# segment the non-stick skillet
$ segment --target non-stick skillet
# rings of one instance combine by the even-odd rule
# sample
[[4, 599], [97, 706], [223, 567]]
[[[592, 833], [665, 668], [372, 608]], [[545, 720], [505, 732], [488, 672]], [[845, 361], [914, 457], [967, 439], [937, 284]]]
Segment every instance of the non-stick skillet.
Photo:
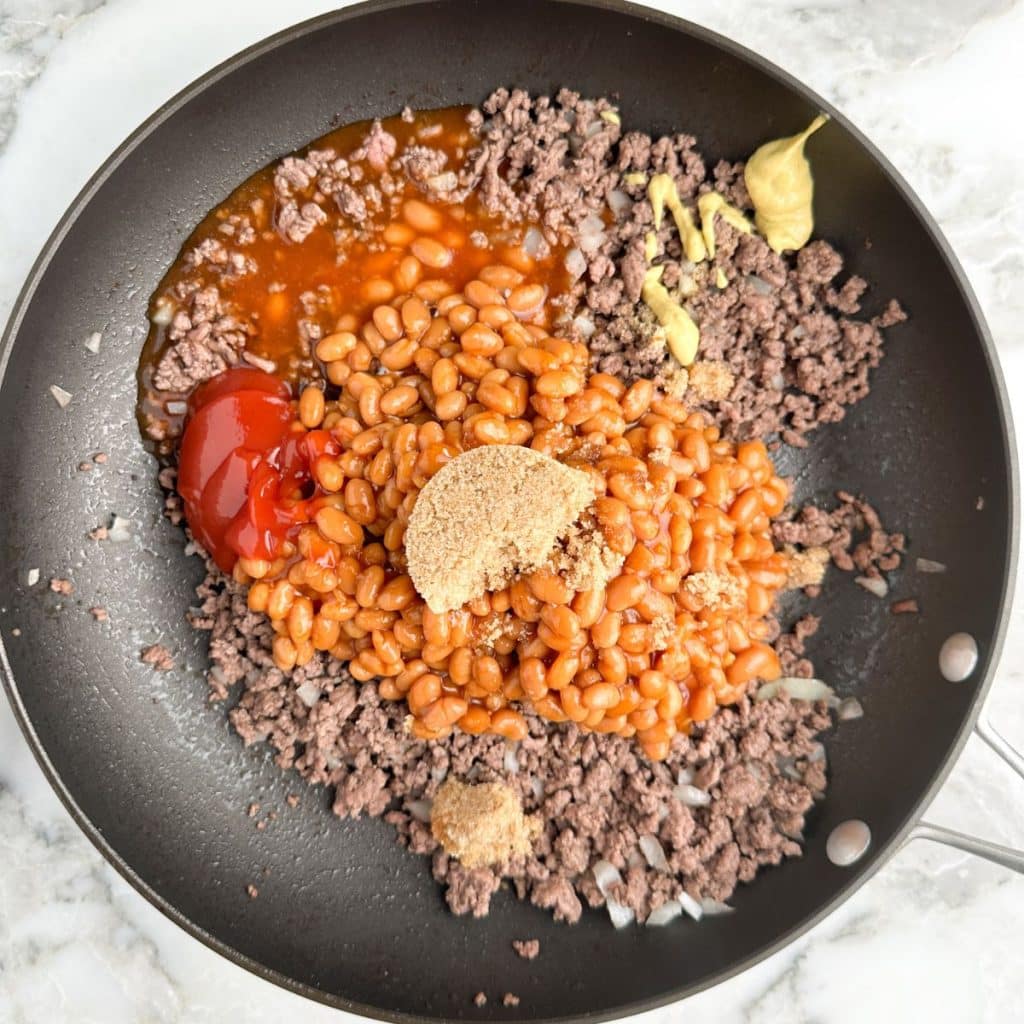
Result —
[[[829, 742], [831, 787], [808, 827], [805, 857], [765, 873], [735, 895], [735, 914], [656, 930], [613, 931], [600, 913], [569, 929], [504, 895], [484, 922], [449, 916], [424, 862], [403, 852], [380, 821], [342, 822], [329, 815], [329, 795], [320, 791], [285, 813], [285, 795], [299, 784], [275, 768], [265, 750], [245, 750], [205, 699], [203, 642], [183, 617], [201, 566], [182, 552], [182, 535], [163, 520], [154, 466], [134, 429], [134, 369], [146, 328], [146, 300], [191, 228], [212, 205], [257, 168], [339, 123], [415, 107], [477, 102], [498, 84], [619, 96], [624, 122], [649, 131], [692, 131], [708, 156], [741, 157], [765, 139], [794, 131], [828, 105], [758, 57], [695, 26], [623, 4], [453, 0], [449, 3], [372, 3], [312, 21], [254, 47], [207, 75], [163, 108], [119, 149], [71, 206], [30, 275], [4, 338], [0, 408], [0, 553], [0, 625], [7, 693], [51, 782], [94, 843], [147, 898], [202, 941], [272, 981], [339, 1007], [383, 1018], [597, 1019], [649, 1008], [713, 984], [782, 946], [838, 905], [911, 835], [955, 840], [1021, 869], [1021, 858], [1010, 851], [917, 824], [920, 810], [940, 786], [974, 724], [1000, 648], [1016, 551], [1016, 476], [1006, 400], [989, 337], [961, 272], [929, 217], [880, 155], [839, 114], [813, 145], [818, 232], [838, 246], [880, 300], [899, 295], [912, 319], [893, 336], [870, 397], [783, 464], [807, 498], [840, 486], [865, 493], [910, 536], [913, 550], [947, 562], [950, 571], [919, 589], [924, 615], [890, 618], [883, 604], [842, 579], [819, 602], [825, 625], [813, 654], [824, 678], [863, 701], [868, 717], [841, 727]], [[943, 682], [936, 665], [939, 646], [955, 630], [972, 633], [982, 653], [976, 673], [960, 685]], [[836, 825], [853, 817], [869, 823], [873, 845], [853, 867], [837, 868], [825, 856], [826, 839]], [[177, 672], [158, 676], [137, 662], [141, 645], [160, 639], [179, 653]], [[119, 544], [89, 544], [85, 532], [114, 512], [130, 521], [131, 538]], [[283, 810], [273, 828], [258, 832], [243, 812], [253, 798]], [[540, 936], [544, 955], [528, 964], [509, 955], [511, 938]], [[471, 1005], [476, 990], [516, 991], [518, 1009]], [[100, 482], [74, 470], [84, 455], [101, 448], [111, 455]], [[46, 578], [71, 572], [77, 588], [70, 600], [45, 590]], [[93, 603], [107, 606], [111, 622], [97, 625], [86, 611]], [[80, 344], [93, 331], [103, 332], [98, 355]], [[73, 395], [66, 409], [53, 400], [51, 384]]]

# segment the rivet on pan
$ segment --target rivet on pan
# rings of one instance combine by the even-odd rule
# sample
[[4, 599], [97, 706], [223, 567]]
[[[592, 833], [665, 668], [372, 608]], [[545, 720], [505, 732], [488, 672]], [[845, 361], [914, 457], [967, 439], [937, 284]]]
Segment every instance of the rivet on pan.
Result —
[[871, 841], [870, 829], [865, 822], [857, 819], [851, 819], [840, 824], [833, 829], [826, 843], [826, 853], [830, 861], [837, 866], [843, 867], [850, 866], [860, 859], [867, 850]]
[[978, 662], [978, 647], [973, 637], [969, 633], [957, 632], [948, 637], [941, 647], [938, 660], [940, 671], [944, 678], [951, 682], [960, 682], [966, 680], [973, 672]]

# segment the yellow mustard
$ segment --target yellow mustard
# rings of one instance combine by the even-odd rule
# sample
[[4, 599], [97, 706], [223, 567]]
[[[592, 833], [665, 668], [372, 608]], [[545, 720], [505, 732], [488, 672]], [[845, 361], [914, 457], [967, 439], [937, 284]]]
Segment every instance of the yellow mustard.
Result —
[[709, 192], [698, 197], [698, 208], [701, 220], [701, 230], [708, 255], [713, 258], [716, 250], [714, 219], [717, 215], [739, 231], [749, 234], [753, 232], [753, 226], [738, 208], [731, 205], [718, 192]]
[[655, 227], [660, 228], [665, 207], [671, 212], [680, 236], [686, 258], [693, 263], [701, 262], [707, 254], [704, 240], [694, 221], [691, 211], [681, 202], [674, 182], [670, 175], [663, 173], [653, 175], [648, 184], [648, 196], [652, 205]]
[[667, 290], [660, 282], [664, 267], [656, 266], [648, 269], [645, 275], [641, 295], [644, 302], [651, 310], [664, 330], [667, 345], [674, 358], [683, 366], [687, 366], [693, 362], [697, 353], [699, 338], [699, 329], [685, 309], [673, 301]]
[[806, 140], [827, 122], [827, 117], [819, 114], [802, 133], [769, 142], [759, 147], [746, 163], [745, 181], [755, 209], [755, 223], [771, 248], [778, 253], [802, 248], [810, 239], [813, 229], [813, 180], [810, 165], [804, 153]]

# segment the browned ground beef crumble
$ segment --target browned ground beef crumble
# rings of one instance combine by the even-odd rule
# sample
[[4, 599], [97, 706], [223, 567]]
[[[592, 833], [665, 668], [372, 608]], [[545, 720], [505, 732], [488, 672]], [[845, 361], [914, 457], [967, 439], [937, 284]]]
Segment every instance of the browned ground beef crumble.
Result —
[[[404, 733], [405, 705], [380, 701], [375, 683], [354, 683], [342, 664], [324, 655], [285, 676], [272, 662], [270, 622], [249, 611], [241, 588], [210, 565], [191, 624], [210, 633], [211, 699], [239, 696], [229, 719], [246, 744], [268, 742], [279, 765], [334, 790], [333, 810], [342, 817], [385, 816], [411, 851], [430, 856], [454, 913], [482, 915], [502, 883], [565, 922], [604, 902], [591, 869], [602, 858], [619, 868], [624, 881], [614, 896], [642, 918], [683, 889], [693, 897], [725, 900], [761, 867], [798, 854], [806, 815], [827, 785], [817, 735], [831, 725], [826, 706], [779, 699], [724, 708], [690, 737], [677, 736], [668, 761], [650, 764], [629, 740], [552, 725], [527, 713], [531, 732], [510, 758], [503, 738], [456, 733], [443, 742], [423, 743]], [[283, 159], [276, 172], [277, 230], [296, 244], [340, 213], [339, 242], [373, 233], [385, 210], [389, 175], [406, 175], [432, 199], [461, 201], [474, 189], [486, 206], [516, 224], [532, 218], [542, 225], [541, 246], [557, 242], [575, 247], [584, 261], [563, 304], [563, 316], [590, 344], [594, 368], [629, 380], [646, 376], [679, 393], [681, 376], [664, 346], [653, 340], [656, 324], [640, 302], [644, 236], [654, 225], [644, 185], [623, 178], [632, 172], [669, 173], [686, 203], [712, 188], [749, 211], [741, 164], [720, 162], [709, 173], [689, 134], [655, 139], [638, 132], [622, 133], [610, 103], [563, 90], [554, 99], [501, 89], [468, 118], [479, 142], [461, 167], [448, 167], [446, 155], [421, 144], [397, 152], [396, 140], [377, 124], [349, 159], [322, 149]], [[895, 301], [870, 319], [856, 319], [867, 283], [855, 276], [841, 281], [842, 259], [826, 242], [816, 241], [794, 256], [780, 258], [759, 236], [739, 233], [719, 219], [715, 260], [696, 266], [684, 260], [670, 217], [658, 233], [664, 285], [685, 302], [701, 328], [700, 359], [725, 362], [735, 377], [729, 394], [714, 401], [692, 389], [680, 395], [692, 407], [704, 409], [730, 438], [773, 437], [800, 447], [813, 427], [837, 420], [869, 391], [869, 372], [882, 357], [882, 329], [905, 318]], [[497, 869], [464, 869], [437, 847], [424, 808], [449, 772], [463, 779], [508, 782], [546, 825], [532, 854]], [[154, 382], [160, 390], [179, 395], [240, 360], [253, 325], [223, 301], [217, 286], [190, 287], [185, 281]], [[775, 528], [779, 543], [827, 547], [836, 566], [873, 576], [898, 566], [905, 538], [885, 531], [871, 505], [841, 491], [834, 512], [811, 506], [791, 510]], [[222, 277], [250, 273], [252, 226], [243, 219], [223, 225], [224, 242], [205, 242], [188, 255], [195, 266], [214, 265]], [[804, 642], [818, 630], [818, 617], [807, 615], [773, 638], [786, 674], [810, 676]], [[306, 349], [329, 328], [311, 292], [301, 332]], [[707, 807], [688, 808], [672, 792], [682, 771], [711, 798]], [[668, 860], [669, 872], [648, 866], [637, 845], [641, 835], [656, 835]], [[169, 492], [167, 515], [182, 522], [172, 468], [159, 475]], [[364, 180], [356, 159], [389, 170], [379, 184]], [[529, 958], [538, 952], [533, 942], [521, 942], [516, 951]], [[728, 282], [716, 288], [716, 269]]]

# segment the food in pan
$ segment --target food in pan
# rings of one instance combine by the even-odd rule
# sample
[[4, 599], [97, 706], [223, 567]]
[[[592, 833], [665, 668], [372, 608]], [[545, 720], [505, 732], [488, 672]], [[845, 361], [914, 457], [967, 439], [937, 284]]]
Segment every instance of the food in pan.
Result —
[[336, 814], [385, 816], [412, 851], [430, 856], [454, 912], [484, 914], [502, 881], [564, 921], [577, 920], [584, 904], [606, 906], [616, 926], [721, 911], [737, 883], [799, 851], [806, 816], [827, 785], [821, 732], [830, 726], [831, 689], [814, 677], [804, 649], [819, 620], [806, 613], [782, 633], [776, 599], [785, 591], [818, 592], [830, 560], [877, 593], [900, 560], [904, 538], [886, 532], [868, 502], [842, 491], [835, 509], [802, 506], [775, 464], [780, 445], [807, 446], [810, 432], [866, 396], [887, 328], [904, 318], [895, 301], [871, 318], [858, 317], [865, 281], [842, 275], [842, 257], [812, 235], [813, 181], [805, 149], [823, 118], [786, 139], [767, 140], [746, 163], [705, 164], [691, 135], [654, 138], [624, 129], [615, 106], [564, 90], [552, 98], [498, 90], [480, 107], [421, 112], [339, 129], [247, 180], [198, 226], [151, 300], [152, 329], [140, 366], [140, 422], [162, 460], [169, 516], [186, 524], [209, 560], [193, 625], [210, 633], [212, 697], [239, 697], [229, 717], [245, 743], [270, 742], [280, 765], [333, 788]]

